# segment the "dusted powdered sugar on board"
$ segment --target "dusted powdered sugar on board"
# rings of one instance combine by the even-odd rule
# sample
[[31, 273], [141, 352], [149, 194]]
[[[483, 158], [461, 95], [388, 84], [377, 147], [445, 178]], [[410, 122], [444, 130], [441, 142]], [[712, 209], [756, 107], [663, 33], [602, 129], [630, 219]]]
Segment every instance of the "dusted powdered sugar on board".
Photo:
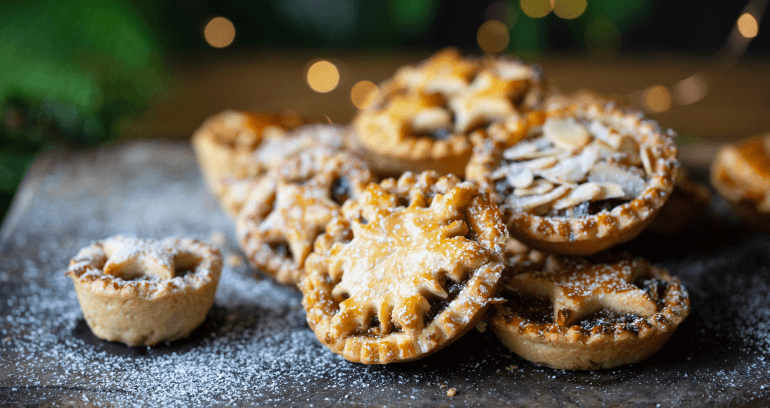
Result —
[[[592, 372], [567, 372], [534, 366], [501, 347], [491, 332], [473, 330], [454, 344], [424, 360], [411, 363], [369, 367], [348, 362], [321, 346], [305, 323], [300, 294], [266, 279], [255, 279], [236, 244], [233, 225], [205, 189], [189, 146], [180, 143], [140, 142], [84, 152], [51, 151], [35, 161], [0, 232], [0, 405], [187, 406], [214, 405], [311, 406], [536, 406], [549, 404], [655, 406], [770, 405], [770, 236], [746, 232], [713, 214], [725, 213], [718, 201], [711, 216], [680, 236], [668, 238], [646, 234], [622, 248], [649, 258], [682, 279], [692, 298], [692, 313], [661, 352], [642, 363], [616, 369]], [[187, 340], [150, 348], [130, 348], [94, 338], [82, 317], [71, 281], [63, 273], [70, 259], [84, 246], [118, 233], [157, 238], [175, 235], [212, 241], [221, 248], [225, 264], [214, 307], [202, 326]], [[454, 387], [455, 397], [446, 395]]]

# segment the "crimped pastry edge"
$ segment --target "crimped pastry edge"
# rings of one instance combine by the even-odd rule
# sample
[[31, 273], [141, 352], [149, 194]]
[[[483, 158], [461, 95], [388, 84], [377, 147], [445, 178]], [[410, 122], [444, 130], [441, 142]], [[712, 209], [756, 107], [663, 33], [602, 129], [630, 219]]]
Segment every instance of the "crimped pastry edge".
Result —
[[500, 205], [511, 236], [534, 248], [549, 252], [570, 255], [591, 255], [632, 239], [649, 226], [673, 190], [675, 176], [678, 170], [677, 149], [670, 136], [664, 133], [655, 122], [644, 120], [640, 113], [620, 109], [611, 104], [581, 104], [559, 111], [559, 115], [587, 114], [592, 115], [617, 115], [624, 120], [631, 121], [644, 133], [643, 137], [654, 139], [652, 152], [656, 169], [646, 187], [638, 197], [611, 210], [581, 218], [551, 217], [541, 216], [523, 212], [515, 212], [506, 206], [490, 181], [489, 176], [498, 165], [502, 157], [503, 145], [495, 141], [478, 137], [474, 139], [474, 153], [466, 169], [467, 178], [478, 182], [487, 189]]
[[[403, 331], [376, 337], [357, 335], [334, 339], [331, 335], [331, 322], [337, 306], [331, 296], [332, 284], [324, 273], [324, 253], [335, 243], [335, 236], [344, 236], [350, 227], [350, 221], [341, 216], [332, 221], [327, 227], [327, 232], [316, 240], [315, 249], [306, 262], [307, 273], [299, 285], [303, 295], [303, 305], [307, 313], [307, 321], [319, 340], [333, 351], [350, 361], [368, 364], [384, 364], [417, 360], [432, 354], [454, 341], [476, 325], [486, 313], [504, 268], [502, 258], [507, 235], [496, 208], [485, 195], [480, 194], [481, 200], [473, 202], [486, 206], [479, 213], [482, 220], [497, 219], [500, 228], [492, 228], [480, 242], [491, 253], [490, 261], [475, 269], [466, 280], [466, 285], [456, 298], [425, 327], [417, 338], [409, 337]], [[406, 194], [411, 187], [427, 188], [448, 179], [431, 170], [418, 175], [407, 172], [399, 180], [387, 179], [380, 184], [384, 187]], [[456, 183], [460, 180], [450, 175]]]
[[488, 322], [500, 341], [515, 353], [536, 364], [548, 366], [552, 368], [570, 370], [605, 369], [642, 361], [661, 349], [689, 313], [690, 309], [689, 295], [678, 279], [671, 276], [663, 269], [648, 265], [648, 269], [653, 277], [665, 280], [669, 283], [665, 297], [665, 305], [660, 311], [645, 319], [641, 318], [630, 324], [617, 323], [611, 326], [597, 326], [588, 331], [577, 325], [562, 327], [554, 324], [533, 322], [521, 316], [505, 304], [495, 304], [490, 310]]

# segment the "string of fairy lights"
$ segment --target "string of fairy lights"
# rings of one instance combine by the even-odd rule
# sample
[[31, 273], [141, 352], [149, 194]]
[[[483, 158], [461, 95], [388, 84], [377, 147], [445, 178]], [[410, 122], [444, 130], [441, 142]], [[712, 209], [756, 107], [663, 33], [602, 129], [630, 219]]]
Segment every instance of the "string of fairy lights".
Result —
[[[655, 84], [627, 95], [629, 100], [638, 102], [645, 111], [652, 113], [662, 113], [671, 109], [675, 103], [679, 105], [690, 105], [701, 101], [708, 93], [707, 69], [688, 76], [670, 86]], [[716, 55], [711, 65], [717, 67], [732, 66], [745, 52], [751, 40], [757, 36], [769, 0], [750, 0], [741, 13], [723, 47]], [[511, 39], [510, 33], [518, 18], [518, 13], [509, 0], [498, 0], [489, 5], [485, 12], [485, 21], [478, 29], [476, 35], [477, 44], [482, 51], [492, 54], [507, 50]], [[583, 15], [587, 7], [587, 0], [519, 0], [520, 10], [530, 18], [542, 18], [552, 13], [561, 19], [572, 20]], [[320, 59], [310, 61], [305, 72], [305, 80], [312, 90], [319, 93], [327, 93], [336, 89], [340, 83], [340, 70], [332, 61]], [[235, 25], [228, 19], [220, 15], [209, 20], [204, 27], [203, 34], [205, 41], [214, 48], [225, 48], [232, 44], [236, 35]], [[350, 91], [350, 100], [357, 109], [365, 109], [379, 90], [374, 82], [367, 80], [355, 82]], [[586, 44], [591, 46], [590, 33], [586, 32]]]

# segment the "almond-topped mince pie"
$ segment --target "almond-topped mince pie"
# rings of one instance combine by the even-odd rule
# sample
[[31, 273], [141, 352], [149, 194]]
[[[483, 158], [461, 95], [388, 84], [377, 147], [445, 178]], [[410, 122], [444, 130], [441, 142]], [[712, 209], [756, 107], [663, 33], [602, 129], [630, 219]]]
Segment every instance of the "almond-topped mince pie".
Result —
[[328, 225], [325, 233], [316, 240], [315, 247], [306, 264], [307, 273], [300, 286], [309, 325], [323, 344], [350, 361], [368, 364], [382, 364], [414, 360], [427, 356], [450, 343], [476, 325], [492, 300], [503, 266], [502, 261], [507, 235], [496, 205], [471, 182], [462, 182], [455, 176], [440, 177], [435, 171], [419, 174], [405, 173], [399, 180], [387, 179], [379, 184], [371, 183], [357, 199], [348, 201], [343, 207], [342, 214]]
[[560, 369], [593, 369], [610, 368], [644, 360], [662, 348], [679, 325], [689, 313], [689, 297], [678, 279], [673, 278], [664, 270], [651, 266], [648, 261], [639, 258], [607, 263], [594, 263], [584, 259], [572, 259], [550, 255], [541, 269], [511, 276], [501, 280], [497, 293], [508, 302], [494, 305], [490, 311], [489, 324], [500, 340], [515, 353], [534, 363]]
[[217, 249], [198, 240], [169, 238], [158, 241], [118, 235], [96, 243], [81, 250], [71, 261], [66, 273], [74, 282], [77, 295], [85, 320], [95, 335], [104, 340], [121, 342], [131, 346], [150, 346], [162, 342], [169, 342], [186, 337], [203, 322], [208, 311], [212, 306], [222, 267], [221, 255]]
[[323, 148], [307, 150], [283, 162], [279, 167], [252, 181], [254, 185], [236, 221], [236, 227], [240, 245], [252, 264], [281, 283], [295, 286], [303, 273], [303, 266], [317, 236], [323, 233], [327, 223], [338, 214], [343, 203], [350, 198], [355, 198], [373, 179], [366, 163], [345, 152], [340, 152]]
[[199, 129], [193, 134], [191, 141], [204, 179], [209, 189], [214, 190], [222, 179], [235, 174], [237, 163], [247, 157], [259, 147], [265, 139], [286, 137], [284, 132], [307, 123], [306, 119], [295, 114], [263, 114], [229, 110], [218, 113], [206, 119]]
[[670, 136], [662, 132], [654, 122], [644, 121], [639, 114], [625, 112], [608, 106], [592, 104], [549, 113], [542, 126], [531, 126], [525, 139], [507, 149], [490, 139], [480, 140], [467, 169], [467, 179], [478, 181], [490, 191], [500, 205], [511, 235], [527, 245], [547, 252], [578, 255], [593, 254], [633, 238], [649, 225], [672, 191], [678, 166], [677, 150]]
[[440, 52], [418, 65], [401, 68], [391, 80], [385, 82], [370, 108], [360, 112], [353, 122], [356, 137], [377, 172], [390, 175], [397, 175], [407, 171], [435, 170], [442, 174], [462, 175], [472, 150], [469, 134], [491, 123], [530, 111], [541, 104], [545, 91], [545, 81], [540, 69], [506, 57], [464, 58], [454, 48]]
[[770, 134], [765, 134], [752, 137], [733, 144], [722, 146], [712, 164], [711, 171], [711, 182], [716, 190], [730, 205], [742, 217], [753, 226], [770, 232]]

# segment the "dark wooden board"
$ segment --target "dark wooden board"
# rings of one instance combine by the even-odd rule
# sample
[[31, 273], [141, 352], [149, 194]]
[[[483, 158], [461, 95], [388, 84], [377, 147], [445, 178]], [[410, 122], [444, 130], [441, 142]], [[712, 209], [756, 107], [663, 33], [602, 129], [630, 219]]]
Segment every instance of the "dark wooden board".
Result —
[[[650, 258], [680, 277], [691, 292], [693, 311], [663, 350], [647, 361], [618, 369], [589, 372], [569, 372], [537, 367], [509, 353], [491, 333], [474, 330], [452, 345], [426, 359], [412, 363], [369, 367], [347, 362], [321, 345], [306, 326], [298, 292], [255, 277], [248, 266], [226, 263], [215, 306], [204, 323], [189, 339], [153, 348], [130, 348], [96, 339], [83, 321], [71, 281], [62, 274], [70, 258], [84, 245], [120, 232], [158, 238], [171, 235], [187, 235], [205, 239], [220, 231], [227, 236], [222, 252], [243, 257], [235, 242], [233, 226], [204, 188], [190, 149], [186, 143], [138, 142], [90, 151], [53, 150], [40, 157], [31, 168], [0, 231], [0, 406], [90, 405], [141, 406], [259, 405], [264, 406], [600, 406], [770, 406], [770, 236], [748, 232], [718, 214], [726, 213], [718, 200], [709, 216], [678, 237], [662, 237], [646, 234], [622, 248]], [[450, 399], [442, 385], [457, 389], [457, 395]]]

